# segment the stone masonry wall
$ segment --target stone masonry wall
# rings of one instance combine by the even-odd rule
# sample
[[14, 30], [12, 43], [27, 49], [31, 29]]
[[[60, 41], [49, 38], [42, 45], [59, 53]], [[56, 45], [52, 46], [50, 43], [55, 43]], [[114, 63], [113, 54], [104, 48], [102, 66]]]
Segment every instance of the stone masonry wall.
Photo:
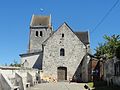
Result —
[[[43, 76], [45, 77], [49, 77], [57, 79], [57, 68], [61, 66], [66, 67], [67, 67], [67, 80], [69, 80], [69, 78], [72, 78], [77, 69], [77, 68], [79, 65], [81, 61], [85, 55], [86, 54], [86, 50], [85, 46], [71, 30], [65, 23], [49, 38], [49, 39], [46, 43], [46, 45], [44, 47], [43, 64]], [[65, 49], [65, 56], [60, 56], [60, 49], [63, 48]], [[64, 37], [62, 37], [62, 34], [64, 34]]]
[[[37, 29], [31, 29], [30, 31], [30, 35], [29, 48], [29, 52], [35, 52], [42, 51], [42, 45], [45, 40], [49, 37], [52, 32], [50, 29], [44, 28], [41, 28]], [[36, 36], [36, 31], [38, 31], [38, 36]], [[42, 31], [42, 36], [40, 36], [40, 31]]]

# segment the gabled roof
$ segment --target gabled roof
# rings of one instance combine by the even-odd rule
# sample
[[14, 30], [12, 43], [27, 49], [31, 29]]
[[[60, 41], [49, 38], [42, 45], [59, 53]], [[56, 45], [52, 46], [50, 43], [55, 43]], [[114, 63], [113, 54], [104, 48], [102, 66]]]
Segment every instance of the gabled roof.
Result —
[[48, 40], [49, 40], [50, 37], [58, 30], [60, 30], [58, 29], [64, 25], [66, 25], [78, 38], [84, 45], [86, 45], [90, 43], [89, 40], [89, 35], [88, 31], [82, 32], [74, 32], [69, 25], [65, 22], [60, 26], [59, 27], [47, 40], [45, 40], [45, 42], [43, 44], [44, 46], [47, 41]]
[[51, 16], [43, 16], [37, 15], [33, 15], [31, 21], [30, 26], [49, 26], [50, 25], [51, 27]]
[[80, 40], [85, 44], [85, 45], [91, 43], [89, 42], [89, 38], [88, 34], [89, 36], [88, 31], [84, 32], [74, 32], [75, 34], [79, 39]]
[[70, 28], [73, 33], [78, 37], [80, 41], [84, 43], [85, 45], [90, 43], [89, 40], [89, 35], [88, 31], [84, 32], [74, 32], [69, 25], [65, 22], [64, 23], [65, 25]]
[[25, 57], [26, 56], [37, 55], [43, 52], [41, 51], [37, 52], [27, 53], [21, 54], [18, 56]]
[[73, 33], [78, 37], [80, 41], [84, 43], [85, 45], [90, 43], [89, 40], [89, 35], [88, 31], [84, 32], [74, 32], [69, 25], [65, 22], [61, 25], [61, 26], [65, 24], [66, 26], [70, 28]]

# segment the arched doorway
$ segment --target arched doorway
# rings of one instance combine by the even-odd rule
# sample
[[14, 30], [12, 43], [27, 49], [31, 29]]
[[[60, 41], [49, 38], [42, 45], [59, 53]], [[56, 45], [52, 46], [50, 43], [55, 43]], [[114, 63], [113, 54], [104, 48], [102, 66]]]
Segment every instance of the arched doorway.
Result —
[[67, 80], [67, 67], [58, 67], [57, 70], [57, 80], [59, 81], [63, 81]]

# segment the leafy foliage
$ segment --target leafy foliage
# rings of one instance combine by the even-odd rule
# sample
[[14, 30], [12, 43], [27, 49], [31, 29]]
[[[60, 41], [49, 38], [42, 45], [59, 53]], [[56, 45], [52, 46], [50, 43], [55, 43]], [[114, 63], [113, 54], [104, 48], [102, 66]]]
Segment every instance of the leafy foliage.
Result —
[[112, 58], [116, 55], [118, 55], [119, 51], [116, 51], [118, 47], [119, 45], [120, 47], [120, 35], [114, 35], [110, 36], [104, 35], [104, 37], [102, 37], [106, 40], [104, 41], [106, 42], [98, 44], [98, 48], [97, 46], [95, 50], [96, 50], [95, 56], [99, 57], [104, 56], [107, 58]]

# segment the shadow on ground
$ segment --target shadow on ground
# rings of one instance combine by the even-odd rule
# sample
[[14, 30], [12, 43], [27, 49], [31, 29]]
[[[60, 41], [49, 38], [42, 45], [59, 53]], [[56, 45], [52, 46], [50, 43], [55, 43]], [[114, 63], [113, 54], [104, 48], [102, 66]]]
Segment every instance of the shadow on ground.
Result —
[[120, 87], [116, 86], [107, 86], [106, 82], [102, 81], [97, 81], [93, 82], [93, 86], [95, 88], [91, 90], [120, 90]]

